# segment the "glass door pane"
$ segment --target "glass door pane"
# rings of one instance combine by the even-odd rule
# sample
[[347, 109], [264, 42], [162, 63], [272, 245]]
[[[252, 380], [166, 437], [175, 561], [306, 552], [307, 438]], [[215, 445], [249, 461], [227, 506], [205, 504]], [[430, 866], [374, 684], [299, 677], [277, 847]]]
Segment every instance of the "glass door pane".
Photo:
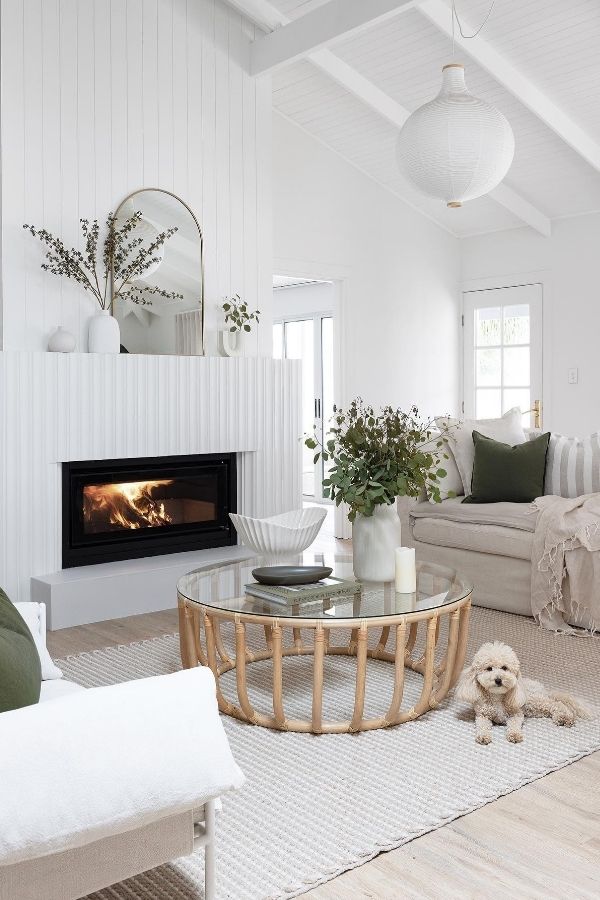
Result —
[[[284, 323], [284, 350], [286, 359], [300, 359], [302, 363], [302, 424], [303, 432], [309, 434], [313, 432], [315, 417], [315, 374], [314, 355], [315, 351], [314, 330], [314, 322], [311, 318], [306, 320], [288, 321]], [[309, 450], [303, 443], [302, 470], [302, 486], [303, 494], [310, 496], [315, 496], [315, 467], [313, 461], [314, 451]]]
[[530, 410], [535, 399], [541, 399], [541, 285], [525, 285], [524, 286], [467, 292], [465, 298], [465, 415], [479, 418], [498, 417], [516, 405], [522, 409], [524, 425], [531, 425]]

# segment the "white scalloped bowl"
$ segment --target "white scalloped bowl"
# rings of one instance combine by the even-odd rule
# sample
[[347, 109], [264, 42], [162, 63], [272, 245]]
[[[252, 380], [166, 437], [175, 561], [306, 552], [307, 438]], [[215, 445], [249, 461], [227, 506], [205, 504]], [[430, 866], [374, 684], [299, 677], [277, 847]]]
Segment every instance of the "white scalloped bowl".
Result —
[[267, 518], [257, 519], [231, 513], [229, 514], [242, 543], [261, 555], [272, 554], [278, 555], [300, 553], [314, 542], [327, 514], [327, 509], [323, 507], [307, 507], [309, 508], [295, 510]]

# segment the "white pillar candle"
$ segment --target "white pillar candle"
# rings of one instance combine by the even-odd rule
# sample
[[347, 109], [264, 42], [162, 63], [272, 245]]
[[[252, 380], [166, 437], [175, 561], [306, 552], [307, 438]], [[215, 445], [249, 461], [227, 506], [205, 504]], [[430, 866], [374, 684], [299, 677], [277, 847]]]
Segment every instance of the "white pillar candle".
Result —
[[414, 593], [416, 590], [416, 572], [415, 549], [406, 547], [398, 547], [395, 551], [395, 590], [399, 593]]

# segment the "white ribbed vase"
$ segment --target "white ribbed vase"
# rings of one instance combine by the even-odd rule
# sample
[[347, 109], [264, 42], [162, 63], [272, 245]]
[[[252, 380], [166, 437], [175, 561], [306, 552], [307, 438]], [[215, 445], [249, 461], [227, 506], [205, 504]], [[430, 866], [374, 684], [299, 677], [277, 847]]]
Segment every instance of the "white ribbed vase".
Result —
[[514, 137], [510, 124], [502, 113], [490, 104], [472, 95], [465, 85], [464, 66], [453, 63], [443, 67], [442, 88], [436, 98], [417, 109], [407, 120], [401, 130], [397, 145], [397, 157], [401, 172], [423, 192], [430, 196], [445, 200], [448, 206], [454, 207], [489, 192], [501, 182], [511, 165], [514, 153]]
[[90, 320], [88, 336], [88, 351], [91, 353], [120, 353], [120, 330], [118, 321], [111, 315], [109, 310], [100, 310]]
[[353, 545], [353, 570], [356, 578], [360, 581], [393, 581], [395, 576], [395, 549], [402, 545], [401, 536], [401, 524], [395, 503], [388, 505], [379, 505], [375, 507], [373, 515], [369, 517], [358, 515], [353, 523], [352, 535]]

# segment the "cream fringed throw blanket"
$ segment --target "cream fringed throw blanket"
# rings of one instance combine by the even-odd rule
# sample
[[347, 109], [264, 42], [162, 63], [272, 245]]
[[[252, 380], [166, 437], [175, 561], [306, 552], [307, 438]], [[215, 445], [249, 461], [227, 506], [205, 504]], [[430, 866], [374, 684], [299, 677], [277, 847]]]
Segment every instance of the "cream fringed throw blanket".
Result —
[[[534, 501], [533, 506], [539, 512], [532, 547], [532, 613], [542, 625], [553, 630], [572, 631], [563, 615], [568, 611], [576, 611], [588, 628], [595, 629], [600, 627], [600, 552], [600, 519], [600, 493], [594, 493], [570, 499], [552, 495], [543, 496]], [[567, 596], [562, 592], [565, 575], [569, 575]]]

